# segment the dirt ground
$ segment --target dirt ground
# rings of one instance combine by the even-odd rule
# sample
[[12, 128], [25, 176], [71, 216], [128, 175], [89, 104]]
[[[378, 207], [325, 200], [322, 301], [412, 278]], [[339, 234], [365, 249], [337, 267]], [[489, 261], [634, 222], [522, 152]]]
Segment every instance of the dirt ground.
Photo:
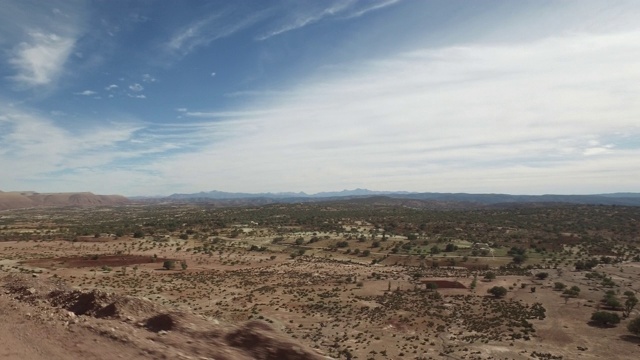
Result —
[[[597, 309], [604, 290], [600, 284], [569, 268], [545, 269], [549, 277], [541, 281], [530, 275], [498, 275], [494, 281], [482, 281], [482, 271], [458, 267], [419, 267], [393, 263], [373, 264], [364, 259], [342, 257], [316, 251], [312, 255], [292, 258], [285, 253], [248, 251], [247, 246], [230, 241], [209, 254], [193, 250], [200, 245], [194, 240], [158, 243], [147, 239], [122, 238], [117, 240], [76, 242], [60, 241], [10, 241], [0, 243], [0, 270], [8, 274], [18, 274], [30, 281], [52, 282], [62, 280], [72, 289], [85, 292], [97, 291], [131, 297], [153, 304], [154, 308], [135, 316], [129, 309], [116, 317], [103, 318], [84, 314], [76, 315], [77, 324], [70, 324], [67, 307], [54, 304], [44, 295], [33, 302], [21, 300], [10, 289], [0, 296], [0, 309], [5, 320], [0, 325], [2, 341], [0, 357], [9, 359], [102, 358], [248, 358], [253, 356], [249, 348], [255, 341], [225, 336], [247, 322], [277, 340], [282, 347], [298, 350], [310, 357], [373, 359], [576, 359], [635, 359], [640, 349], [640, 340], [626, 331], [627, 318], [614, 328], [599, 328], [588, 324], [591, 313]], [[618, 285], [616, 291], [640, 291], [640, 266], [637, 262], [601, 266], [594, 270], [612, 277]], [[176, 321], [198, 323], [193, 329], [185, 326], [159, 334], [148, 329], [143, 320], [162, 312], [177, 311]], [[552, 286], [557, 281], [581, 287], [580, 296], [566, 300]], [[206, 332], [219, 333], [212, 338], [231, 351], [226, 355], [205, 350]], [[187, 269], [166, 270], [162, 267], [165, 258], [188, 263]], [[495, 299], [486, 293], [494, 285], [510, 289], [505, 299]], [[427, 289], [427, 283], [437, 283], [438, 290]], [[57, 344], [74, 344], [68, 349], [60, 349]], [[631, 317], [639, 315], [637, 308]]]
[[322, 359], [319, 355], [302, 345], [288, 339], [265, 322], [253, 321], [238, 325], [214, 323], [188, 313], [168, 309], [154, 304], [147, 300], [93, 290], [84, 292], [68, 288], [58, 280], [46, 280], [22, 274], [3, 276], [0, 281], [3, 290], [0, 296], [0, 313], [3, 317], [0, 327], [0, 358], [5, 359], [235, 359]]

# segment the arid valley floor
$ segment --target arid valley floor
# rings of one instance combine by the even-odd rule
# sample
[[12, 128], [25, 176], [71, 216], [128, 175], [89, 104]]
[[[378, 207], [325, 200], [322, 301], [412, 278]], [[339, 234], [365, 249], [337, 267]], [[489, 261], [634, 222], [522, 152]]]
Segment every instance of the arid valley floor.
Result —
[[[627, 331], [627, 324], [640, 314], [638, 306], [628, 311], [606, 302], [606, 292], [621, 303], [640, 290], [640, 207], [554, 205], [490, 210], [426, 210], [366, 201], [340, 201], [327, 203], [272, 205], [257, 207], [216, 208], [203, 205], [134, 205], [113, 207], [28, 209], [0, 211], [0, 309], [5, 319], [0, 327], [0, 359], [128, 358], [205, 359], [296, 359], [313, 358], [360, 359], [636, 359], [640, 351], [640, 338]], [[599, 309], [615, 313], [623, 319], [616, 326], [599, 326], [590, 317]], [[488, 293], [492, 287], [505, 287], [507, 294], [499, 297]]]

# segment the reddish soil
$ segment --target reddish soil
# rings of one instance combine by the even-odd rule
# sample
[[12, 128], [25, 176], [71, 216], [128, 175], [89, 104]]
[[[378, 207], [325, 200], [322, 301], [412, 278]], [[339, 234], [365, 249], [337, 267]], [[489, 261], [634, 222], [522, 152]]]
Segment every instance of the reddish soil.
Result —
[[117, 240], [116, 238], [108, 237], [99, 237], [97, 238], [93, 236], [78, 236], [76, 239], [77, 242], [99, 243], [105, 242], [109, 242]]
[[29, 260], [23, 262], [26, 264], [38, 267], [50, 268], [54, 267], [73, 268], [110, 266], [108, 267], [128, 266], [151, 263], [155, 262], [161, 265], [165, 259], [156, 258], [155, 261], [152, 256], [130, 255], [101, 255], [97, 256], [67, 257]]
[[466, 286], [465, 286], [459, 282], [455, 281], [441, 280], [435, 280], [427, 279], [422, 281], [423, 284], [434, 283], [438, 286], [438, 289], [466, 289]]
[[487, 270], [489, 269], [489, 265], [487, 264], [482, 264], [464, 263], [460, 263], [462, 264], [458, 264], [458, 266], [463, 267], [469, 270], [475, 271], [476, 270]]

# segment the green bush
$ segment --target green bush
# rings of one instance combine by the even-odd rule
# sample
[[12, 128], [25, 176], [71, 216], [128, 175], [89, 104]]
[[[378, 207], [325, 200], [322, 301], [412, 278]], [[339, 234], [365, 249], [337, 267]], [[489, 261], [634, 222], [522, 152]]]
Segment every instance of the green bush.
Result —
[[496, 274], [493, 272], [488, 272], [484, 275], [484, 279], [489, 280], [497, 279], [496, 278]]
[[548, 278], [549, 274], [546, 272], [540, 272], [542, 273], [538, 273], [535, 275], [537, 279], [542, 280], [546, 280], [544, 279]]
[[564, 283], [560, 282], [555, 282], [554, 285], [554, 289], [557, 290], [563, 290], [567, 287], [566, 286]]
[[621, 320], [618, 314], [610, 312], [602, 311], [598, 311], [593, 313], [591, 317], [591, 321], [596, 325], [601, 326], [612, 326], [618, 324]]
[[640, 316], [638, 317], [637, 317], [630, 322], [627, 327], [628, 330], [635, 335], [640, 335]]
[[163, 268], [167, 270], [171, 270], [175, 268], [175, 261], [171, 260], [165, 260], [163, 264]]
[[499, 298], [505, 297], [508, 291], [507, 290], [507, 289], [501, 286], [494, 286], [488, 290], [488, 293], [493, 295], [494, 297]]

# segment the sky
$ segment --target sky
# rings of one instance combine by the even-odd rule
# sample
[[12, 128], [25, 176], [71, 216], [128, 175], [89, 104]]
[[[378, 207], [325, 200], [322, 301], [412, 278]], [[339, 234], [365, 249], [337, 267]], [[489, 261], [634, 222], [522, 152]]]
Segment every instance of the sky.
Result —
[[360, 188], [389, 191], [537, 194], [584, 194], [640, 191], [640, 21], [640, 1], [451, 0], [314, 0], [158, 1], [0, 0], [0, 191], [76, 192], [149, 196], [216, 190], [234, 192], [316, 192]]

